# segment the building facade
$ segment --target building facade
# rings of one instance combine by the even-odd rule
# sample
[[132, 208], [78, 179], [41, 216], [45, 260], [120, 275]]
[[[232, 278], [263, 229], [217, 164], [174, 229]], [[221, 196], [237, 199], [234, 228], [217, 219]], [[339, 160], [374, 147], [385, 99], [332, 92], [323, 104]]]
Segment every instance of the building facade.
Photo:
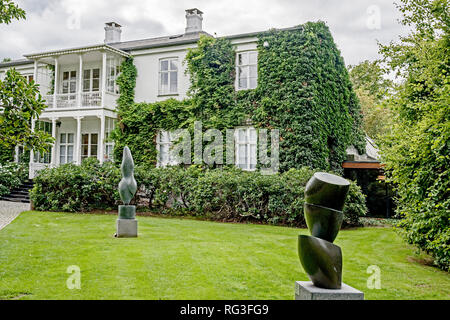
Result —
[[[30, 153], [30, 178], [34, 177], [37, 171], [45, 167], [69, 163], [80, 164], [85, 158], [94, 157], [103, 162], [112, 159], [113, 142], [108, 139], [117, 118], [115, 110], [119, 91], [116, 80], [120, 72], [120, 64], [128, 57], [133, 57], [138, 75], [136, 80], [135, 95], [135, 102], [155, 102], [170, 98], [183, 99], [187, 97], [190, 81], [183, 63], [189, 48], [195, 48], [201, 34], [207, 34], [202, 27], [203, 13], [197, 9], [188, 9], [186, 13], [186, 27], [184, 33], [170, 36], [130, 41], [121, 41], [121, 26], [115, 22], [106, 23], [104, 43], [74, 48], [26, 54], [23, 59], [0, 63], [0, 79], [4, 78], [6, 71], [10, 68], [14, 68], [29, 80], [37, 83], [48, 107], [43, 111], [39, 118], [34, 120], [32, 125], [35, 130], [45, 130], [53, 136], [56, 142], [48, 154]], [[236, 50], [236, 90], [256, 88], [257, 82], [257, 33], [228, 36]], [[166, 134], [160, 134], [160, 144], [161, 154], [160, 165], [170, 164], [170, 158], [166, 150], [171, 138]], [[249, 146], [243, 144], [241, 154], [237, 156], [243, 159], [242, 168], [253, 168]], [[16, 159], [19, 159], [23, 148], [16, 146]]]

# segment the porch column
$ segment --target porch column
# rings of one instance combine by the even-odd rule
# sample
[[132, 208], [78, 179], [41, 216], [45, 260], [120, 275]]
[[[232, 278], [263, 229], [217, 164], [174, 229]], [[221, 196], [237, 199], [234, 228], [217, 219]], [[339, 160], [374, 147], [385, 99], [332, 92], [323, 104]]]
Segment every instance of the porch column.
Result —
[[38, 60], [35, 60], [34, 63], [34, 69], [33, 78], [35, 83], [37, 83], [38, 71]]
[[56, 123], [58, 119], [59, 118], [53, 118], [51, 119], [52, 123], [52, 136], [54, 140], [54, 143], [52, 148], [51, 157], [51, 167], [55, 167], [56, 166], [58, 162], [56, 158], [57, 150], [57, 142], [56, 137], [57, 139], [56, 130]]
[[58, 64], [58, 57], [55, 57], [54, 61], [55, 65], [54, 83], [54, 91], [53, 104], [53, 108], [57, 108], [57, 91], [58, 75], [59, 71]]
[[79, 74], [78, 93], [78, 107], [81, 107], [82, 105], [82, 98], [83, 80], [83, 54], [79, 54]]
[[104, 159], [104, 149], [105, 131], [105, 115], [103, 114], [99, 116], [101, 124], [100, 133], [99, 145], [98, 160], [101, 162], [99, 163], [103, 163]]
[[[32, 148], [30, 151], [30, 164], [34, 163], [34, 151]], [[36, 119], [33, 118], [31, 121], [31, 130], [34, 134], [35, 130], [35, 125]]]
[[107, 69], [107, 64], [106, 66], [107, 59], [107, 55], [105, 51], [102, 54], [102, 65], [101, 86], [102, 90], [101, 97], [101, 106], [103, 109], [105, 104], [106, 86], [106, 81], [107, 75], [106, 77]]
[[81, 124], [81, 120], [84, 118], [81, 116], [79, 116], [75, 118], [77, 121], [77, 127], [76, 142], [76, 146], [75, 157], [76, 155], [75, 163], [79, 165], [80, 163], [81, 165]]

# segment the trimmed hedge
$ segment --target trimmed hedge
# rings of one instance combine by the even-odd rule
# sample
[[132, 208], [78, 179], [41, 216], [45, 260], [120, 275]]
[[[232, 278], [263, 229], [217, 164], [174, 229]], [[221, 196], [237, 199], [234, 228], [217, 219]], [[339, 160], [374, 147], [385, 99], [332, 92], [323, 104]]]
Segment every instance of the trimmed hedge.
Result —
[[[212, 220], [240, 222], [258, 222], [282, 225], [305, 226], [303, 214], [303, 196], [306, 183], [315, 171], [306, 167], [299, 169], [292, 169], [283, 173], [272, 175], [263, 175], [258, 172], [244, 172], [237, 168], [205, 169], [198, 166], [191, 166], [187, 168], [175, 167], [163, 168], [136, 168], [135, 176], [140, 188], [133, 202], [144, 210], [170, 215], [195, 216]], [[119, 202], [119, 196], [117, 192], [117, 185], [120, 180], [120, 170], [109, 163], [101, 165], [93, 161], [88, 161], [79, 166], [69, 164], [53, 169], [45, 169], [34, 180], [35, 186], [30, 195], [36, 209], [56, 211], [89, 211], [95, 209], [115, 208]], [[352, 226], [359, 225], [359, 217], [366, 214], [365, 198], [357, 184], [352, 183], [344, 212], [344, 226]]]
[[28, 179], [28, 166], [24, 164], [20, 163], [21, 164], [15, 163], [8, 163], [4, 165], [0, 165], [0, 197], [9, 194], [12, 189], [19, 187], [22, 183]]

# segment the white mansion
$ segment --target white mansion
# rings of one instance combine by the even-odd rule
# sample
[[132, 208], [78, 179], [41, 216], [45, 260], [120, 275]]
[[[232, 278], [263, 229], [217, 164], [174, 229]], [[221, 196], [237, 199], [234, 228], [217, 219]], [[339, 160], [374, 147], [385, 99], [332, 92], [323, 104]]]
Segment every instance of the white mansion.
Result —
[[[13, 67], [30, 80], [34, 80], [40, 87], [40, 91], [48, 106], [33, 124], [34, 128], [42, 129], [52, 134], [56, 142], [50, 153], [46, 154], [32, 153], [30, 159], [30, 178], [35, 177], [35, 172], [46, 166], [52, 166], [72, 162], [78, 164], [87, 157], [95, 157], [101, 162], [111, 159], [113, 146], [108, 137], [115, 124], [116, 114], [115, 109], [119, 91], [116, 82], [122, 61], [126, 58], [132, 56], [138, 72], [135, 91], [135, 102], [153, 102], [170, 98], [185, 99], [190, 85], [189, 77], [185, 72], [186, 66], [182, 63], [189, 48], [194, 48], [201, 34], [208, 34], [202, 30], [202, 12], [197, 9], [188, 9], [186, 13], [186, 28], [183, 34], [131, 41], [121, 41], [121, 26], [114, 22], [106, 23], [104, 43], [74, 48], [27, 54], [21, 59], [0, 63], [0, 79], [4, 78], [6, 70]], [[236, 90], [255, 88], [257, 83], [257, 32], [226, 37], [235, 45], [236, 55], [236, 66], [239, 76], [236, 85]], [[19, 158], [22, 148], [16, 147], [16, 158]], [[247, 153], [244, 157], [248, 163], [252, 157]], [[254, 148], [246, 147], [248, 153]]]
[[[121, 26], [114, 22], [106, 23], [104, 43], [74, 48], [57, 50], [24, 55], [25, 59], [16, 60], [0, 63], [0, 79], [4, 78], [6, 70], [13, 67], [23, 75], [39, 84], [40, 91], [48, 106], [37, 120], [33, 121], [33, 128], [48, 131], [55, 140], [55, 145], [48, 154], [31, 153], [30, 162], [30, 178], [34, 178], [36, 171], [48, 166], [56, 166], [70, 162], [80, 164], [83, 159], [94, 156], [101, 162], [111, 159], [113, 151], [113, 142], [108, 139], [110, 133], [114, 128], [117, 115], [115, 111], [119, 92], [116, 82], [122, 61], [128, 57], [133, 57], [138, 74], [136, 81], [135, 94], [135, 102], [154, 102], [170, 98], [185, 99], [190, 85], [189, 77], [185, 72], [186, 66], [183, 62], [189, 48], [195, 48], [201, 34], [208, 34], [202, 30], [202, 12], [195, 8], [186, 10], [186, 28], [183, 34], [131, 41], [121, 41]], [[236, 90], [257, 88], [257, 36], [259, 32], [227, 36], [236, 51]], [[253, 127], [237, 129], [235, 136], [237, 166], [245, 170], [254, 170], [256, 166], [256, 133]], [[157, 138], [159, 156], [158, 165], [174, 164], [169, 152], [170, 134], [163, 132]], [[376, 148], [371, 154], [359, 155], [355, 148], [351, 147], [346, 152], [355, 160], [377, 162]], [[16, 149], [16, 162], [20, 157], [23, 149], [19, 145]]]

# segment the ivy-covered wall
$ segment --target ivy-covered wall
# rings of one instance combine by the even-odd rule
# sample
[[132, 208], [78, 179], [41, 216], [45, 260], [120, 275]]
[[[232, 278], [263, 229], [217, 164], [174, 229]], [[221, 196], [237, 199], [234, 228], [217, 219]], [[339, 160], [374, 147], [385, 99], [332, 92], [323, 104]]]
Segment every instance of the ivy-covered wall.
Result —
[[305, 165], [316, 169], [340, 171], [347, 146], [353, 143], [362, 153], [364, 149], [364, 138], [361, 126], [360, 105], [352, 88], [344, 62], [328, 28], [323, 22], [310, 22], [289, 30], [273, 30], [261, 33], [258, 37], [258, 86], [255, 90], [236, 91], [234, 86], [235, 80], [235, 52], [229, 39], [201, 36], [197, 48], [189, 50], [186, 59], [187, 69], [192, 85], [189, 93], [190, 99], [182, 101], [171, 99], [163, 102], [134, 104], [133, 100], [136, 71], [131, 59], [123, 64], [120, 80], [121, 96], [118, 101], [119, 125], [113, 136], [116, 143], [115, 158], [121, 160], [121, 151], [126, 144], [130, 147], [137, 163], [156, 164], [156, 134], [159, 129], [193, 128], [194, 121], [203, 121], [203, 130], [214, 128], [221, 130], [230, 129], [250, 120], [256, 128], [280, 129], [280, 170], [285, 171], [291, 168], [300, 168]]

